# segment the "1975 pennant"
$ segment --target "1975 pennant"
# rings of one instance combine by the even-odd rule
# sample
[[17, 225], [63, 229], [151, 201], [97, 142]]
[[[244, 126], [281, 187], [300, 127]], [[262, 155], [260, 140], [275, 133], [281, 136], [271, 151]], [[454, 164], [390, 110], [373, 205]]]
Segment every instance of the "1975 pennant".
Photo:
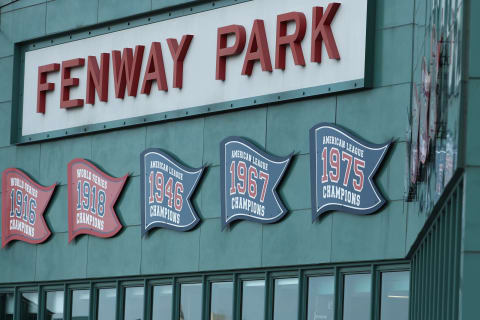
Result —
[[320, 123], [310, 129], [311, 184], [312, 218], [314, 220], [325, 212], [336, 210], [363, 215], [375, 212], [385, 204], [385, 200], [372, 180], [381, 164], [384, 157], [390, 145], [390, 142], [383, 144], [371, 144], [351, 134], [340, 127], [327, 123]]
[[47, 187], [42, 186], [33, 181], [27, 174], [18, 169], [13, 168], [9, 168], [3, 171], [2, 178], [2, 247], [4, 247], [11, 241], [18, 240], [33, 244], [38, 244], [44, 242], [51, 234], [51, 233], [44, 219], [43, 215], [54, 191], [55, 185]]
[[108, 175], [103, 172], [93, 164], [86, 160], [77, 158], [68, 163], [68, 220], [69, 242], [82, 233], [104, 238], [112, 237], [120, 231], [122, 226], [116, 215], [114, 208], [115, 203], [121, 192], [129, 174], [119, 178], [115, 178]]
[[287, 168], [292, 156], [282, 157], [273, 156], [263, 151], [244, 139], [237, 137], [229, 137], [221, 142], [221, 155], [222, 225], [222, 230], [232, 222], [239, 219], [248, 220], [261, 223], [272, 223], [278, 221], [286, 214], [287, 210], [278, 195], [276, 190]]

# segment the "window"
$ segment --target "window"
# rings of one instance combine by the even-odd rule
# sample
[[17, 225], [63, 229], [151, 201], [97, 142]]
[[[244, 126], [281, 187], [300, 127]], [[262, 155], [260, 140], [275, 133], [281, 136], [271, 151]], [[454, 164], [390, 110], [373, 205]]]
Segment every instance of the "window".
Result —
[[64, 319], [64, 291], [49, 291], [46, 295], [46, 304], [45, 317], [47, 320], [60, 319]]
[[98, 304], [97, 319], [108, 320], [116, 320], [116, 307], [117, 293], [116, 295], [117, 290], [114, 288], [107, 288], [103, 289], [98, 289]]
[[80, 319], [88, 319], [89, 314], [90, 298], [90, 291], [88, 290], [73, 290], [72, 293], [72, 311], [71, 316], [73, 320]]
[[202, 284], [198, 283], [194, 284], [181, 284], [181, 290], [180, 295], [181, 299], [180, 310], [180, 320], [202, 320]]
[[286, 278], [284, 279], [275, 279], [274, 304], [274, 320], [289, 320], [298, 318], [298, 278]]
[[21, 293], [20, 304], [20, 319], [37, 320], [38, 318], [38, 293], [36, 292], [23, 292]]
[[143, 320], [144, 300], [144, 287], [126, 287], [125, 290], [125, 307], [124, 320]]
[[13, 293], [0, 293], [0, 319], [5, 320], [13, 320], [14, 310], [15, 301]]
[[243, 281], [242, 294], [242, 320], [264, 320], [265, 304], [265, 280], [254, 280], [252, 281]]
[[382, 284], [381, 293], [381, 320], [408, 320], [409, 302], [409, 284], [410, 272], [406, 271], [404, 272], [383, 272], [381, 275]]
[[370, 320], [371, 300], [371, 291], [372, 283], [370, 274], [350, 274], [344, 276], [344, 291], [343, 314], [343, 320]]
[[211, 284], [211, 292], [210, 315], [210, 320], [233, 320], [233, 282], [217, 282]]
[[172, 311], [173, 289], [172, 285], [161, 285], [159, 286], [154, 286], [153, 289], [152, 320], [172, 320]]
[[333, 320], [334, 312], [334, 276], [313, 276], [308, 278], [308, 303], [307, 308], [308, 320]]

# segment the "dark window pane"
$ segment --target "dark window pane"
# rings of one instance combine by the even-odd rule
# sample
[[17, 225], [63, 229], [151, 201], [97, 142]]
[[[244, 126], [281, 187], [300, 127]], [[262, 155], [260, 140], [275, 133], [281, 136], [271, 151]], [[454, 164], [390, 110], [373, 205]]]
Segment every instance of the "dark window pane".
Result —
[[180, 316], [180, 320], [201, 320], [202, 318], [201, 314], [202, 310], [202, 284], [181, 284], [181, 297]]
[[72, 320], [79, 320], [88, 319], [89, 313], [90, 295], [90, 291], [88, 290], [75, 290], [73, 291], [72, 292]]
[[25, 292], [21, 294], [20, 311], [20, 319], [25, 320], [36, 320], [38, 317], [38, 293], [36, 292]]
[[289, 320], [298, 318], [298, 278], [289, 278], [285, 279], [275, 279], [274, 305], [274, 320]]
[[125, 307], [124, 320], [143, 320], [144, 300], [144, 287], [127, 287], [125, 290]]
[[211, 288], [211, 295], [210, 316], [210, 320], [232, 320], [233, 318], [232, 314], [233, 310], [233, 282], [218, 282], [216, 283], [212, 283]]
[[333, 320], [334, 308], [334, 276], [322, 276], [318, 277], [308, 277], [308, 320]]
[[11, 320], [13, 319], [14, 309], [14, 294], [12, 293], [0, 293], [0, 319]]
[[97, 319], [108, 320], [115, 320], [116, 314], [116, 301], [117, 293], [116, 295], [117, 290], [113, 288], [106, 289], [98, 289], [98, 308]]
[[353, 274], [351, 275], [345, 275], [344, 294], [343, 319], [346, 320], [370, 320], [371, 300], [371, 274]]
[[54, 319], [62, 319], [64, 318], [63, 314], [64, 306], [64, 291], [49, 291], [51, 292], [47, 292], [46, 303], [46, 313], [45, 315], [47, 320]]
[[172, 320], [172, 297], [173, 291], [171, 285], [163, 285], [161, 286], [155, 286], [153, 291], [154, 295], [153, 297], [152, 318], [154, 320]]
[[408, 320], [409, 300], [409, 284], [410, 272], [396, 272], [382, 273], [382, 283], [381, 314], [381, 320]]
[[253, 281], [243, 281], [242, 300], [242, 320], [264, 320], [265, 302], [264, 304], [265, 296], [265, 280], [257, 280]]

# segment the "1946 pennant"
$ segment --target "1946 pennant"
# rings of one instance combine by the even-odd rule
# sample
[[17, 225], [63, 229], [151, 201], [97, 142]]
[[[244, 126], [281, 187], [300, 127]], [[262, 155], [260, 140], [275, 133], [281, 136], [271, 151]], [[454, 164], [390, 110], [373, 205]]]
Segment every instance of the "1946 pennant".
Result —
[[151, 228], [160, 227], [180, 231], [187, 231], [192, 229], [198, 224], [200, 220], [190, 200], [202, 175], [204, 168], [193, 169], [185, 166], [179, 163], [166, 153], [159, 149], [147, 149], [141, 153], [140, 160], [141, 173], [142, 227], [142, 235], [145, 235]]

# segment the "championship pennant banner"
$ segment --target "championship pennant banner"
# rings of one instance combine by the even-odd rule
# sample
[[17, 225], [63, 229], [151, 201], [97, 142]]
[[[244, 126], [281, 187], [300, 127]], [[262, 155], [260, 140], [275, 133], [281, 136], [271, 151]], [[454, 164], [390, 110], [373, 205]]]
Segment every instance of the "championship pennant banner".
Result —
[[291, 159], [291, 156], [283, 157], [277, 157], [264, 152], [245, 140], [237, 137], [231, 137], [221, 141], [221, 177], [222, 199], [222, 230], [233, 221], [241, 219], [264, 223], [273, 223], [282, 218], [287, 211], [275, 190], [282, 178]]
[[23, 172], [17, 169], [9, 168], [4, 171], [2, 175], [2, 247], [5, 247], [10, 241], [19, 240], [29, 243], [34, 244], [42, 243], [49, 237], [51, 233], [44, 219], [43, 215], [52, 195], [54, 191], [55, 185], [44, 187], [36, 183]]
[[142, 235], [145, 235], [151, 228], [160, 227], [180, 231], [186, 231], [190, 230], [196, 226], [200, 220], [190, 200], [202, 175], [204, 168], [195, 169], [189, 168], [180, 164], [164, 152], [159, 149], [148, 149], [141, 153], [140, 162], [141, 171], [142, 227]]
[[379, 145], [369, 143], [357, 137], [334, 125], [326, 123], [321, 123], [310, 129], [311, 180], [312, 200], [312, 218], [315, 219], [325, 212], [335, 210], [359, 214], [369, 214], [374, 212], [384, 205], [385, 201], [372, 180], [382, 162], [391, 142]]
[[69, 243], [77, 236], [81, 234], [88, 234], [99, 237], [105, 238], [112, 237], [121, 230], [122, 226], [118, 219], [114, 210], [115, 203], [122, 190], [128, 176], [128, 174], [120, 178], [115, 178], [108, 175], [103, 172], [91, 163], [82, 159], [75, 159], [68, 163], [68, 206], [69, 218], [68, 216]]

